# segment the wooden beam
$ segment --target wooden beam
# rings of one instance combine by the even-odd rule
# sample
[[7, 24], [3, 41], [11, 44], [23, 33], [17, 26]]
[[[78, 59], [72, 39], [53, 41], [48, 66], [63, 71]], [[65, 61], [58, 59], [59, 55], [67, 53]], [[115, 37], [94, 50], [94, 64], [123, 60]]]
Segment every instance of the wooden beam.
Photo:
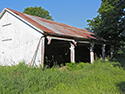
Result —
[[102, 57], [104, 61], [105, 59], [105, 48], [106, 44], [103, 44], [102, 47]]
[[63, 38], [50, 36], [47, 36], [47, 38], [53, 40], [51, 39], [60, 40], [72, 42], [75, 44], [73, 45], [77, 45], [77, 42], [73, 39]]
[[51, 36], [47, 36], [47, 38], [56, 39], [54, 40], [58, 40], [71, 41], [75, 41], [72, 39], [63, 38]]
[[90, 63], [93, 64], [94, 62], [94, 50], [93, 50], [95, 43], [90, 43]]
[[45, 48], [45, 38], [44, 36], [41, 40], [41, 65], [43, 69], [44, 67], [44, 60]]
[[89, 44], [91, 42], [87, 41], [77, 41], [78, 43], [85, 44]]
[[70, 58], [71, 62], [75, 63], [75, 45], [71, 43], [70, 44]]
[[47, 44], [49, 45], [51, 43], [52, 39], [52, 38], [47, 36], [48, 42]]
[[113, 45], [111, 45], [110, 48], [110, 57], [113, 58]]
[[40, 42], [42, 38], [42, 36], [39, 40], [39, 41], [36, 48], [35, 52], [31, 61], [30, 67], [31, 66], [33, 66], [35, 62], [36, 56], [39, 48]]

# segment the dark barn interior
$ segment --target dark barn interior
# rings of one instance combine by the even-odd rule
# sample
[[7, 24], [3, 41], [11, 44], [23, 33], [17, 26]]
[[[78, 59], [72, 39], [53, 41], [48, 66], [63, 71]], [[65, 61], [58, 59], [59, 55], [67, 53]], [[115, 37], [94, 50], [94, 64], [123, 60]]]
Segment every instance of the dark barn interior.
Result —
[[75, 49], [75, 58], [76, 56], [75, 61], [78, 62], [90, 62], [90, 55], [89, 44], [77, 44], [76, 48]]
[[[94, 48], [95, 58], [102, 58], [102, 45], [100, 44], [95, 44]], [[106, 45], [105, 50], [105, 57], [110, 57], [110, 45]]]
[[110, 45], [106, 45], [105, 50], [105, 56], [109, 58], [110, 56], [111, 58], [110, 53]]
[[95, 52], [94, 57], [97, 58], [102, 58], [102, 45], [99, 45], [95, 44], [94, 49], [94, 54]]
[[46, 44], [49, 43], [46, 41], [48, 41], [46, 38], [45, 49], [45, 60], [44, 58], [45, 62], [45, 65], [49, 65], [47, 66], [52, 67], [53, 65], [57, 65], [61, 66], [62, 64], [65, 65], [65, 63], [71, 62], [70, 61], [70, 48], [69, 50], [70, 46], [69, 42], [60, 40], [52, 40], [50, 44]]
[[[57, 65], [62, 66], [60, 65], [65, 65], [65, 63], [67, 63], [71, 62], [70, 57], [70, 42], [62, 40], [55, 40], [53, 39], [50, 44], [48, 44], [48, 40], [46, 38], [45, 43], [45, 56], [44, 60], [45, 64], [46, 65], [50, 67], [54, 66], [52, 65]], [[77, 44], [77, 46], [75, 46], [75, 62], [90, 62], [90, 53], [89, 46], [91, 45], [87, 44]]]

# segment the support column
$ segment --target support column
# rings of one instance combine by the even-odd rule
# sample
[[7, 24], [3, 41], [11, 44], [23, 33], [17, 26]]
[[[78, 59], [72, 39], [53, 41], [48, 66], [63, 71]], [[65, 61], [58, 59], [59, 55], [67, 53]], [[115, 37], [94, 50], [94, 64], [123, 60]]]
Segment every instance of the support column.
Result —
[[44, 36], [41, 40], [41, 65], [43, 69], [44, 67], [44, 60], [45, 48], [45, 38]]
[[70, 58], [71, 62], [75, 63], [75, 45], [71, 43], [70, 44]]
[[94, 43], [90, 43], [90, 63], [93, 64], [94, 62], [94, 50], [93, 49], [95, 44]]
[[113, 45], [111, 45], [110, 48], [110, 57], [113, 58]]
[[102, 47], [102, 57], [104, 61], [105, 59], [105, 48], [106, 44], [103, 44]]

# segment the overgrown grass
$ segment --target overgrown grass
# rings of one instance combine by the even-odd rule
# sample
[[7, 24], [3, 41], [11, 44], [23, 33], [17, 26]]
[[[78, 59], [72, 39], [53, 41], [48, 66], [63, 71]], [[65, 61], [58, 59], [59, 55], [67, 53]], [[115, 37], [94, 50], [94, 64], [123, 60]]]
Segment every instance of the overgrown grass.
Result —
[[6, 67], [4, 66], [0, 66], [0, 94], [124, 94], [125, 92], [125, 71], [119, 62], [112, 62], [106, 61], [108, 62], [103, 62], [99, 60], [97, 60], [93, 65], [86, 63], [82, 63], [76, 64], [68, 63], [67, 65], [67, 69], [64, 69], [60, 71], [58, 68], [54, 68], [42, 70], [41, 68], [29, 68], [23, 63], [18, 64], [20, 65], [9, 67], [11, 66]]

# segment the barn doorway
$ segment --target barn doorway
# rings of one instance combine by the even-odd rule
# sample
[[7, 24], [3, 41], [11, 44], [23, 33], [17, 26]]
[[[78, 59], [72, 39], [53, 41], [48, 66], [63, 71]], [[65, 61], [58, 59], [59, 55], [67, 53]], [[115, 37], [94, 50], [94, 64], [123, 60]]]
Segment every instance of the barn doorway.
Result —
[[65, 63], [69, 63], [70, 61], [70, 48], [69, 50], [70, 46], [69, 42], [61, 40], [55, 40], [53, 39], [50, 44], [46, 44], [49, 42], [47, 41], [49, 40], [45, 39], [45, 53], [44, 64], [48, 66], [49, 67], [53, 67], [54, 65], [63, 66], [61, 65], [65, 66]]
[[90, 45], [88, 44], [77, 44], [76, 48], [75, 49], [75, 61], [79, 63], [80, 62], [90, 62], [90, 50], [89, 49]]

